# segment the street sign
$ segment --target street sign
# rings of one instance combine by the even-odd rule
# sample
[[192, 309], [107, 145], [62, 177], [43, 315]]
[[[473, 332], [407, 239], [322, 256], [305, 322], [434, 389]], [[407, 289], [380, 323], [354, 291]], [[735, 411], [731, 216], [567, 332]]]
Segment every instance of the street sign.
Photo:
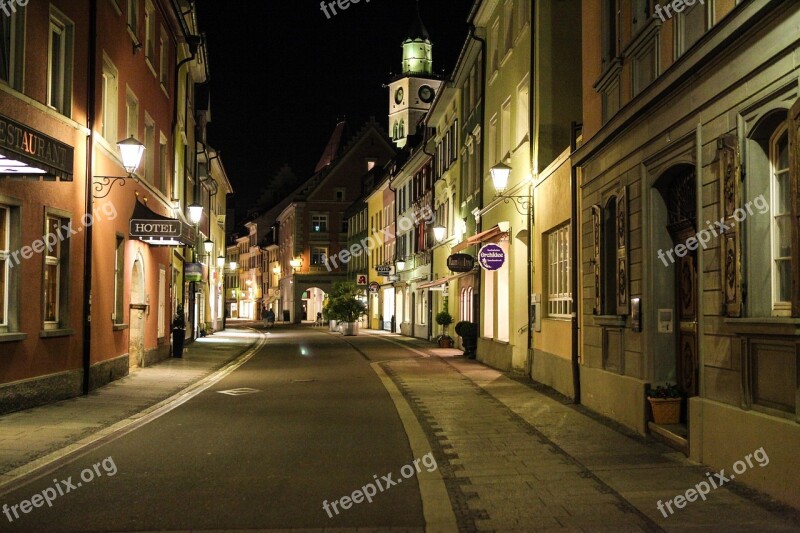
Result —
[[376, 271], [379, 276], [387, 277], [393, 274], [393, 266], [391, 265], [378, 265], [380, 266], [376, 266]]
[[495, 244], [488, 244], [481, 248], [478, 254], [478, 261], [482, 268], [489, 271], [497, 270], [503, 266], [505, 262], [505, 253], [499, 245]]
[[371, 282], [369, 285], [369, 292], [372, 294], [376, 294], [378, 293], [380, 289], [380, 285], [376, 282]]
[[368, 285], [368, 276], [366, 275], [357, 275], [356, 280], [356, 284], [359, 286], [364, 286]]

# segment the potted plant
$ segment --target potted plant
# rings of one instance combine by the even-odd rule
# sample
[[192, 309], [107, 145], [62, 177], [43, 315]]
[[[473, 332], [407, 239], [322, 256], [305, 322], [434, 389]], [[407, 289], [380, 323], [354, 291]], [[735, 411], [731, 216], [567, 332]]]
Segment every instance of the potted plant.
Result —
[[667, 382], [666, 386], [658, 386], [655, 388], [648, 388], [647, 395], [653, 415], [653, 421], [657, 424], [664, 425], [680, 423], [680, 417], [682, 398], [677, 385], [671, 385]]
[[329, 322], [329, 331], [333, 332], [337, 331], [338, 326], [337, 321], [333, 315], [331, 308], [331, 304], [332, 300], [328, 296], [325, 300], [322, 311], [323, 320]]
[[445, 306], [445, 309], [439, 312], [435, 318], [436, 322], [443, 327], [442, 334], [438, 338], [438, 343], [440, 348], [448, 348], [452, 347], [452, 342], [453, 340], [447, 333], [448, 326], [453, 323], [453, 317], [450, 315]]
[[176, 313], [172, 322], [171, 327], [173, 338], [173, 356], [180, 359], [182, 356], [184, 346], [186, 330], [186, 322], [184, 308], [182, 304], [179, 304], [176, 309]]
[[348, 336], [358, 335], [358, 320], [367, 313], [366, 305], [358, 298], [360, 292], [358, 288], [354, 283], [348, 282], [342, 282], [334, 285], [329, 302], [329, 315], [336, 320], [340, 322], [340, 329], [343, 335]]
[[473, 360], [476, 356], [478, 332], [478, 328], [477, 324], [467, 321], [461, 321], [455, 325], [455, 331], [462, 339], [462, 344], [464, 348], [464, 355]]

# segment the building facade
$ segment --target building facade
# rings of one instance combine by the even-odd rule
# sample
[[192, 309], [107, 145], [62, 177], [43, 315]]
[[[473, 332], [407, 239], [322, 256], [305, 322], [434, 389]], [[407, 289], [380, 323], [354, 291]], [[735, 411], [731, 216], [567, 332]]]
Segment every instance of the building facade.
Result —
[[[762, 445], [776, 463], [796, 466], [795, 447], [800, 438], [798, 387], [800, 296], [800, 243], [798, 181], [798, 78], [796, 30], [800, 17], [800, 5], [793, 1], [752, 1], [739, 3], [714, 1], [696, 4], [664, 20], [651, 16], [651, 2], [583, 3], [584, 133], [572, 162], [581, 173], [581, 270], [583, 283], [581, 395], [583, 404], [634, 429], [665, 438], [694, 459], [720, 470]], [[646, 388], [667, 382], [676, 383], [685, 399], [681, 425], [667, 429], [648, 422]], [[800, 505], [797, 468], [747, 478], [748, 483], [789, 504]], [[615, 21], [610, 6], [622, 14]]]

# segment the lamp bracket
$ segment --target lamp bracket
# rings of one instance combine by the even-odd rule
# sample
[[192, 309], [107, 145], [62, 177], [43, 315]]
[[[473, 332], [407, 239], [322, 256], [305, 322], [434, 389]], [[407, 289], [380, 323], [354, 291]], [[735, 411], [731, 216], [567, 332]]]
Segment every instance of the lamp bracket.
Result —
[[110, 193], [114, 185], [119, 183], [121, 187], [125, 185], [127, 180], [132, 180], [137, 183], [139, 183], [139, 179], [134, 175], [130, 175], [125, 177], [99, 176], [94, 176], [93, 190], [93, 198], [100, 199], [107, 197]]
[[531, 211], [531, 197], [526, 195], [496, 195], [496, 197], [501, 199], [507, 204], [513, 202], [514, 206], [518, 213], [525, 216], [530, 215]]

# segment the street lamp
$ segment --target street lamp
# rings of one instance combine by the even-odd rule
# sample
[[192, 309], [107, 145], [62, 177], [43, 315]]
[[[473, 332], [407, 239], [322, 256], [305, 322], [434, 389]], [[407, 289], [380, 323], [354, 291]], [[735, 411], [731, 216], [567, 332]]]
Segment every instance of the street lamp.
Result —
[[217, 259], [217, 268], [220, 269], [224, 269], [225, 264], [226, 260], [224, 256], [220, 255]]
[[237, 270], [238, 266], [237, 262], [235, 261], [230, 261], [229, 265], [229, 269], [232, 270]]
[[491, 168], [490, 172], [493, 184], [496, 191], [496, 198], [500, 198], [506, 203], [513, 201], [516, 210], [523, 215], [528, 215], [531, 211], [531, 196], [527, 195], [507, 195], [503, 194], [507, 188], [510, 174], [512, 170], [510, 166], [501, 162]]
[[207, 239], [203, 244], [206, 255], [210, 255], [212, 253], [214, 246], [214, 242], [209, 239]]
[[406, 263], [404, 259], [401, 259], [396, 261], [396, 268], [398, 272], [405, 269]]
[[491, 168], [490, 172], [493, 184], [498, 195], [502, 195], [507, 187], [510, 174], [513, 168], [501, 162]]
[[438, 225], [433, 227], [433, 231], [434, 237], [437, 243], [441, 243], [445, 239], [447, 231], [447, 228], [442, 225]]
[[293, 269], [295, 271], [302, 267], [302, 260], [299, 258], [294, 258], [290, 260], [290, 265]]
[[188, 206], [188, 214], [190, 222], [194, 225], [198, 225], [202, 217], [203, 207], [196, 203], [194, 203]]
[[94, 191], [92, 196], [99, 199], [107, 197], [114, 185], [118, 183], [123, 187], [128, 179], [138, 182], [139, 180], [134, 174], [140, 163], [146, 147], [132, 136], [130, 138], [117, 142], [123, 166], [128, 174], [124, 177], [102, 176], [94, 176], [95, 181], [93, 185]]

